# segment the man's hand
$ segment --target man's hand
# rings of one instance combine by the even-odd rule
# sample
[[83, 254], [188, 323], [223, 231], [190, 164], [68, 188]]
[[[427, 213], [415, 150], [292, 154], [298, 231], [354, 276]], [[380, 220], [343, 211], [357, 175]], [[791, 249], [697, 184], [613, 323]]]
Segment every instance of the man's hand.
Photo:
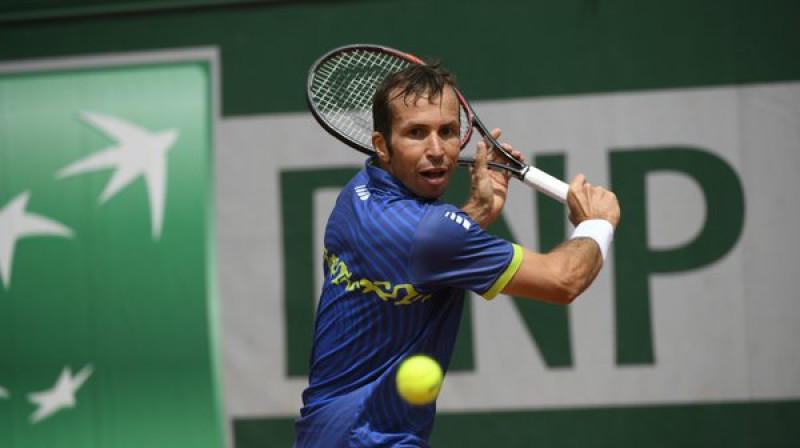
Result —
[[588, 219], [603, 219], [608, 221], [615, 227], [618, 225], [620, 217], [620, 207], [617, 199], [614, 193], [600, 186], [593, 186], [588, 182], [583, 174], [579, 174], [574, 178], [570, 184], [567, 199], [567, 204], [569, 208], [569, 218], [573, 225], [577, 226], [581, 222]]
[[[507, 162], [503, 155], [491, 149], [484, 138], [477, 144], [476, 163], [471, 169], [471, 190], [468, 202], [461, 208], [467, 213], [480, 225], [485, 228], [495, 220], [503, 209], [508, 191], [509, 180], [511, 176], [509, 172], [492, 170], [488, 168], [488, 161]], [[503, 144], [503, 148], [517, 158], [524, 161], [524, 158], [520, 152], [512, 149], [511, 145]], [[493, 138], [498, 139], [501, 134], [500, 129], [493, 129], [492, 134]]]

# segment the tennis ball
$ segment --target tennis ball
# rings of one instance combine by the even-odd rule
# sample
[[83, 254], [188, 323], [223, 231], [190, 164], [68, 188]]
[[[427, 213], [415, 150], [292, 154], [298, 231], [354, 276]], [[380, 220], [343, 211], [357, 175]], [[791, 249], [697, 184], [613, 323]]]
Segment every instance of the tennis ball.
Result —
[[415, 405], [424, 405], [430, 403], [436, 399], [439, 393], [443, 379], [443, 373], [439, 364], [431, 357], [424, 355], [413, 355], [404, 360], [398, 369], [396, 376], [396, 386], [401, 397], [409, 403]]

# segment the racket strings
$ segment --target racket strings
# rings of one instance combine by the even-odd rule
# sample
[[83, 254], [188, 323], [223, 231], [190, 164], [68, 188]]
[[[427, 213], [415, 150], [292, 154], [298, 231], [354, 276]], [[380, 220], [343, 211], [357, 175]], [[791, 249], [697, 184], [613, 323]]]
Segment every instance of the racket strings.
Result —
[[363, 145], [371, 146], [371, 135], [373, 130], [372, 109], [372, 100], [377, 87], [387, 75], [408, 66], [410, 62], [386, 53], [359, 50], [340, 54], [322, 63], [315, 71], [311, 83], [311, 99], [319, 112], [330, 125], [349, 138]]

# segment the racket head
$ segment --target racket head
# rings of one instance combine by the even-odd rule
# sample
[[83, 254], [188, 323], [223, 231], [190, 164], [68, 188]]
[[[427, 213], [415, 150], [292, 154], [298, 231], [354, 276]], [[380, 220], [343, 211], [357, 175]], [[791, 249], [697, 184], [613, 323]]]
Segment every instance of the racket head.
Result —
[[[378, 85], [389, 75], [413, 64], [426, 65], [423, 60], [411, 54], [387, 47], [373, 44], [353, 44], [336, 48], [321, 56], [310, 68], [307, 84], [306, 95], [307, 104], [314, 117], [323, 128], [342, 142], [357, 150], [370, 155], [375, 153], [372, 143], [372, 135], [374, 128], [372, 113], [373, 98]], [[462, 148], [469, 142], [473, 127], [473, 114], [462, 94], [454, 88], [455, 92], [460, 104], [460, 135]]]

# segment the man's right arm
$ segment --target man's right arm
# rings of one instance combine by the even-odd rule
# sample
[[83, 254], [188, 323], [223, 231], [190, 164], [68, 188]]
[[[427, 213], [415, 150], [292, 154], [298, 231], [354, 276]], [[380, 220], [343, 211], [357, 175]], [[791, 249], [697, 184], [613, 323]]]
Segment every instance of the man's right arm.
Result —
[[569, 304], [583, 292], [593, 281], [601, 269], [603, 262], [599, 248], [596, 242], [589, 238], [580, 238], [566, 241], [550, 252], [545, 254], [539, 253], [523, 248], [523, 256], [520, 266], [502, 292], [505, 294], [542, 300], [549, 302], [563, 304]]
[[[571, 183], [567, 201], [570, 211], [569, 216], [572, 223], [582, 229], [589, 228], [588, 232], [583, 231], [576, 237], [566, 241], [551, 251], [545, 254], [523, 249], [523, 257], [519, 268], [502, 291], [504, 294], [525, 297], [563, 304], [569, 304], [576, 298], [593, 282], [603, 265], [603, 255], [607, 248], [611, 238], [610, 232], [617, 226], [620, 218], [620, 210], [616, 195], [602, 187], [595, 187], [588, 183], [583, 175], [577, 175]], [[606, 220], [610, 225], [603, 223], [599, 226], [590, 226], [589, 220]]]

